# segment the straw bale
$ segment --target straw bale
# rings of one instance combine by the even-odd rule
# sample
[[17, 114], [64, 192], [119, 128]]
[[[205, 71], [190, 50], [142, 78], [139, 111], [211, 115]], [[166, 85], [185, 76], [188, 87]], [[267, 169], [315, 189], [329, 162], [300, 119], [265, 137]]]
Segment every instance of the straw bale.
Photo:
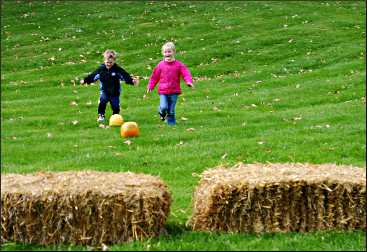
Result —
[[232, 167], [216, 167], [203, 172], [200, 182], [194, 193], [193, 200], [193, 214], [188, 223], [195, 230], [241, 232], [304, 232], [316, 230], [345, 229], [366, 229], [366, 172], [365, 168], [350, 166], [340, 166], [333, 164], [321, 164], [323, 165], [293, 163], [279, 164], [246, 164], [240, 163]]
[[1, 242], [13, 241], [25, 243], [49, 244], [66, 243], [86, 245], [96, 245], [116, 243], [137, 239], [157, 236], [165, 231], [164, 224], [169, 213], [171, 198], [166, 186], [158, 177], [142, 174], [136, 174], [128, 172], [123, 173], [82, 171], [78, 172], [63, 172], [30, 174], [26, 175], [16, 174], [1, 174]]

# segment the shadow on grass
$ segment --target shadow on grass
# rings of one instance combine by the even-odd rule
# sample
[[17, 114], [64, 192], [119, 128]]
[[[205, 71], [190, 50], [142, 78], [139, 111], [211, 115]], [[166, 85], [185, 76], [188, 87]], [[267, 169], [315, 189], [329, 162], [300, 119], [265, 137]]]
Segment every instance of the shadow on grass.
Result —
[[6, 242], [8, 243], [1, 244], [0, 251], [88, 251], [95, 250], [95, 248], [82, 246], [76, 246], [64, 244], [60, 245], [49, 245], [47, 246], [34, 244], [20, 243], [10, 242]]
[[[0, 251], [51, 251], [49, 250], [56, 251], [85, 251], [100, 250], [100, 247], [84, 246], [67, 244], [51, 245], [43, 245], [23, 243], [7, 242], [8, 243], [1, 244]], [[192, 231], [189, 227], [173, 223], [165, 224], [166, 232], [159, 237], [143, 239], [142, 241], [136, 241], [126, 242], [125, 245], [132, 245], [136, 243], [151, 241], [159, 242], [160, 239], [170, 240], [174, 240], [185, 235], [186, 234]], [[119, 246], [125, 244], [115, 244]]]
[[[248, 233], [207, 232], [194, 231], [185, 225], [173, 223], [167, 223], [165, 227], [167, 231], [158, 237], [147, 238], [140, 241], [136, 240], [124, 243], [107, 245], [109, 250], [125, 251], [160, 250], [219, 250], [223, 251], [244, 250], [297, 250], [301, 248], [308, 250], [363, 250], [365, 242], [365, 230], [343, 231], [339, 230], [327, 231], [319, 231], [303, 233], [290, 232], [288, 233], [264, 233], [260, 234]], [[1, 251], [92, 251], [101, 250], [100, 247], [70, 245], [66, 244], [44, 246], [33, 244], [26, 244], [9, 242], [1, 245]]]
[[191, 228], [186, 226], [186, 225], [177, 224], [173, 223], [167, 223], [165, 226], [167, 232], [168, 233], [163, 236], [170, 236], [177, 237], [182, 235], [188, 232], [191, 232], [192, 230]]

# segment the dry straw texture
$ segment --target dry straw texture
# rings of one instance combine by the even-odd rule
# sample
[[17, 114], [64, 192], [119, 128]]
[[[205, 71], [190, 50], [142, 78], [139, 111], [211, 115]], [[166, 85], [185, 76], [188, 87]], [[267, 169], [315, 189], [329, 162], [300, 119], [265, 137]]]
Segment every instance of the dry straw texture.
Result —
[[244, 232], [285, 232], [289, 231], [302, 232], [316, 230], [345, 229], [366, 229], [366, 168], [347, 166], [339, 166], [331, 164], [320, 165], [302, 164], [245, 164], [241, 163], [231, 168], [219, 167], [208, 170], [202, 174], [200, 183], [196, 189], [193, 201], [194, 206], [193, 215], [189, 222], [194, 230]]
[[42, 173], [25, 175], [15, 174], [2, 174], [1, 179], [1, 242], [14, 241], [28, 243], [49, 244], [64, 243], [96, 245], [116, 243], [159, 235], [164, 229], [164, 224], [169, 213], [171, 198], [166, 186], [159, 178], [149, 175], [129, 173], [95, 172], [86, 171], [82, 172], [72, 172]]

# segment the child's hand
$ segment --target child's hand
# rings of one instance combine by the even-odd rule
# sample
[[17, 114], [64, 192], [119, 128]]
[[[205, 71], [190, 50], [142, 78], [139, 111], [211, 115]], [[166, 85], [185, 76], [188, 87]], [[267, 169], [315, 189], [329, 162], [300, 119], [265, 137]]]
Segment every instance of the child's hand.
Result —
[[192, 83], [187, 83], [187, 85], [193, 89], [195, 89], [194, 84]]
[[143, 96], [143, 99], [146, 99], [148, 95], [152, 92], [152, 90], [148, 88]]
[[80, 84], [84, 84], [84, 80], [82, 78], [80, 81]]
[[139, 84], [139, 76], [135, 76], [137, 77], [133, 77], [133, 80], [134, 86], [138, 86]]

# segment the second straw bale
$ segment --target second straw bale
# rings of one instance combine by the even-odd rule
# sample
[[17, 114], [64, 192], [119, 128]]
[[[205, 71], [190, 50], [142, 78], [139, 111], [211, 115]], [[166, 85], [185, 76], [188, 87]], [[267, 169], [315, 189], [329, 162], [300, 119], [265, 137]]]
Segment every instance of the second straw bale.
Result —
[[193, 215], [189, 222], [194, 230], [245, 232], [284, 232], [291, 231], [302, 232], [316, 230], [345, 229], [366, 229], [366, 172], [364, 168], [348, 166], [339, 166], [332, 164], [317, 165], [305, 164], [245, 164], [241, 163], [231, 168], [219, 167], [207, 170], [202, 174], [200, 182], [194, 194], [193, 205], [194, 203]]

